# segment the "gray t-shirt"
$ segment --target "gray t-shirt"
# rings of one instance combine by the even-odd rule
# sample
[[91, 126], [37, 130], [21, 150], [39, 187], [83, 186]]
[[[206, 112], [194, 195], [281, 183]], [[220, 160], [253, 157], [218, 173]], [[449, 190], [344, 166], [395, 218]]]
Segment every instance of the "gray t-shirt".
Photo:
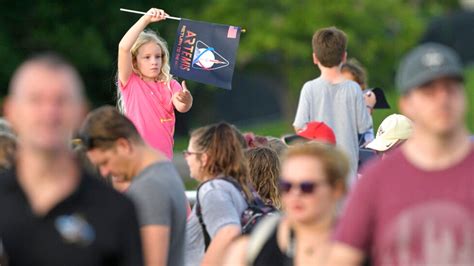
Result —
[[134, 202], [137, 210], [140, 226], [153, 225], [170, 226], [168, 257], [168, 266], [184, 265], [184, 247], [187, 213], [187, 200], [185, 196], [184, 186], [182, 181], [174, 166], [171, 162], [158, 162], [149, 166], [139, 173], [132, 181], [131, 185], [126, 193]]
[[304, 84], [301, 92], [296, 116], [293, 125], [298, 128], [303, 128], [308, 122], [315, 121], [323, 122], [333, 129], [336, 137], [337, 146], [347, 153], [350, 159], [351, 167], [350, 178], [349, 183], [352, 183], [354, 178], [356, 178], [359, 146], [358, 143], [358, 134], [362, 134], [372, 127], [372, 122], [365, 103], [362, 92], [358, 84], [349, 80], [335, 84], [329, 82], [323, 78], [319, 77]]
[[[223, 180], [217, 179], [204, 183], [199, 190], [199, 199], [203, 220], [212, 241], [212, 239], [221, 228], [227, 225], [236, 225], [241, 226], [240, 219], [242, 213], [248, 206], [240, 191], [233, 186], [230, 182]], [[196, 205], [194, 207], [187, 223], [186, 235], [185, 265], [188, 266], [200, 265], [203, 257], [205, 248], [203, 232], [196, 213]]]

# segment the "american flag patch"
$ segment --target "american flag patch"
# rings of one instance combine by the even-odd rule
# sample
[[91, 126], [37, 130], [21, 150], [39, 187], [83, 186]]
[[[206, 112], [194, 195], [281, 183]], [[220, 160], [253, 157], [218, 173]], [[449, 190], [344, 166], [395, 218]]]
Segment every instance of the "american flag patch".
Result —
[[238, 27], [233, 26], [229, 26], [228, 32], [227, 34], [227, 38], [231, 38], [235, 39], [237, 37], [237, 33], [239, 29]]

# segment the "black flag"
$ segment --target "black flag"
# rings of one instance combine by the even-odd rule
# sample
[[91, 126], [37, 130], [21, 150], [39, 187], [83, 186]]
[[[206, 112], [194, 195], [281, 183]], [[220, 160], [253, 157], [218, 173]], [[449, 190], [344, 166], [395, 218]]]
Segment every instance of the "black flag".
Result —
[[182, 19], [179, 25], [171, 59], [171, 73], [176, 76], [230, 90], [232, 85], [232, 78], [235, 65], [237, 49], [239, 44], [241, 30], [239, 27]]

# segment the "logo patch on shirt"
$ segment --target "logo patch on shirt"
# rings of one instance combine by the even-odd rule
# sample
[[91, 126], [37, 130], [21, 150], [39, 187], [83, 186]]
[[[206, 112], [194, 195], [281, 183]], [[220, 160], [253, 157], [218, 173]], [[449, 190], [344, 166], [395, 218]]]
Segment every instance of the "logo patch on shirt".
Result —
[[82, 215], [76, 214], [70, 215], [62, 215], [56, 218], [55, 222], [55, 226], [57, 230], [65, 241], [72, 244], [76, 244], [86, 246], [92, 243], [95, 239], [95, 231]]

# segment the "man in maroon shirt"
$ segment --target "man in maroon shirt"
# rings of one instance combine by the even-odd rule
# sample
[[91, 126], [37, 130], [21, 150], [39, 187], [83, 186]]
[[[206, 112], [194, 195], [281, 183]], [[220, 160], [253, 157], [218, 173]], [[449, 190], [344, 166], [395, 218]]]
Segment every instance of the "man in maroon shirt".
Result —
[[329, 265], [361, 265], [366, 258], [374, 265], [474, 265], [474, 150], [464, 123], [464, 117], [467, 105], [463, 81], [463, 73], [459, 58], [451, 48], [428, 42], [412, 50], [401, 63], [397, 76], [397, 85], [402, 95], [399, 103], [401, 112], [414, 121], [412, 136], [404, 145], [389, 154], [386, 158], [367, 167], [351, 194], [335, 234], [335, 245], [329, 259]]

